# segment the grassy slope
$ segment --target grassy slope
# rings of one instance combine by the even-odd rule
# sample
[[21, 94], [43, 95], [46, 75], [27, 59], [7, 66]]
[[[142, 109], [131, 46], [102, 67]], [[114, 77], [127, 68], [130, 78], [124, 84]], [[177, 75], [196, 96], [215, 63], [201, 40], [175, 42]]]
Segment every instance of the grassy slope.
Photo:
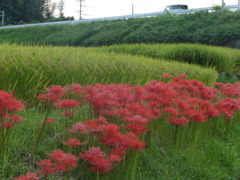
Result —
[[27, 44], [50, 44], [54, 45], [93, 46], [127, 43], [177, 43], [184, 42], [195, 43], [195, 42], [214, 45], [223, 45], [230, 40], [235, 39], [240, 37], [240, 12], [220, 12], [213, 13], [201, 12], [192, 14], [175, 16], [176, 15], [165, 15], [149, 18], [143, 18], [123, 20], [100, 22], [95, 22], [73, 25], [63, 25], [39, 27], [33, 27], [18, 29], [4, 30], [0, 30], [0, 42], [13, 42]]
[[[190, 151], [177, 151], [173, 149], [166, 150], [164, 146], [163, 146], [159, 137], [155, 136], [155, 140], [139, 153], [137, 170], [136, 175], [136, 179], [141, 180], [176, 180], [174, 179], [184, 180], [217, 179], [215, 180], [237, 179], [240, 173], [240, 139], [239, 137], [240, 125], [234, 127], [226, 139], [214, 137], [199, 144]], [[30, 109], [21, 114], [26, 120], [18, 124], [13, 133], [11, 138], [9, 163], [4, 175], [0, 166], [0, 179], [12, 178], [29, 171], [33, 171], [35, 167], [31, 165], [29, 160], [34, 138], [40, 125], [41, 121], [44, 117], [44, 114], [40, 114], [34, 109]], [[50, 117], [56, 120], [57, 124], [53, 125], [49, 124], [44, 131], [43, 139], [41, 141], [36, 159], [46, 158], [45, 152], [50, 152], [54, 149], [59, 149], [60, 147], [61, 138], [60, 133], [63, 128], [61, 122], [58, 111], [51, 113]], [[110, 177], [118, 172], [122, 170], [117, 168], [110, 173]], [[78, 174], [84, 174], [80, 169]]]

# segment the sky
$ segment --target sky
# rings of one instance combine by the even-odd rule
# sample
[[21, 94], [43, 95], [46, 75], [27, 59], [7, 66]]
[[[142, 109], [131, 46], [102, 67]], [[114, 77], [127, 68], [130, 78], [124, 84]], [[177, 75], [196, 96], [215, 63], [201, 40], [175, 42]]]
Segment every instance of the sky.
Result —
[[[162, 12], [167, 5], [178, 4], [187, 4], [189, 9], [194, 8], [212, 7], [214, 5], [221, 5], [223, 0], [201, 0], [197, 1], [191, 0], [165, 0], [163, 1], [151, 0], [98, 0], [84, 0], [82, 4], [82, 18], [85, 19], [116, 16], [127, 15], [131, 15], [133, 10], [134, 14], [148, 13], [157, 12]], [[75, 20], [79, 19], [79, 13], [80, 5], [79, 0], [65, 0], [64, 13], [65, 16], [74, 16]], [[224, 0], [226, 5], [237, 5], [239, 0]], [[52, 0], [52, 2], [59, 2], [59, 0]]]

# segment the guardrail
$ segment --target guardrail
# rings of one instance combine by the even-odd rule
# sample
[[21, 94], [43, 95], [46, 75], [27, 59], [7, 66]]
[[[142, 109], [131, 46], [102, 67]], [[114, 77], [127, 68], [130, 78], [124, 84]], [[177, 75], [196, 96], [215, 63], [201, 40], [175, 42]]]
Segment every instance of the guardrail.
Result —
[[[60, 21], [56, 22], [40, 23], [32, 24], [18, 25], [6, 26], [0, 27], [0, 29], [4, 29], [21, 28], [37, 26], [55, 25], [70, 24], [74, 24], [91, 22], [96, 21], [105, 21], [118, 20], [134, 18], [141, 18], [150, 17], [167, 14], [169, 13], [178, 15], [183, 14], [193, 13], [201, 11], [209, 11], [211, 12], [215, 10], [214, 7], [208, 7], [206, 8], [197, 8], [185, 10], [173, 10], [166, 12], [165, 11], [161, 12], [157, 12], [140, 14], [131, 15], [117, 16], [109, 17], [97, 18], [81, 20]], [[240, 5], [231, 5], [229, 6], [224, 6], [223, 10], [224, 9], [230, 9], [240, 10]]]

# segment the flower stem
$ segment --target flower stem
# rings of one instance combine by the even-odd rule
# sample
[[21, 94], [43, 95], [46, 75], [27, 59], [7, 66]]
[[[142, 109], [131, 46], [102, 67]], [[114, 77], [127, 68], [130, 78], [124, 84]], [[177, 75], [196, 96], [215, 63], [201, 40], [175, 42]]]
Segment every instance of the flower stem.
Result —
[[46, 121], [50, 112], [50, 108], [51, 109], [50, 107], [47, 112], [43, 123], [39, 131], [34, 144], [32, 152], [32, 155], [35, 155], [39, 142], [43, 132], [44, 126], [45, 128]]

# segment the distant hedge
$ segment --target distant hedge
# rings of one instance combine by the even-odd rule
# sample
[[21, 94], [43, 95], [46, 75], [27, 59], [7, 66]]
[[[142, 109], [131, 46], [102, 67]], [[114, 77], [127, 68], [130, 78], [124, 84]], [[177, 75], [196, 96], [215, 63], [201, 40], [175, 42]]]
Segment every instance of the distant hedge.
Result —
[[0, 30], [0, 42], [12, 42], [26, 44], [56, 45], [85, 46], [97, 46], [117, 44], [128, 43], [196, 43], [223, 46], [228, 42], [237, 38], [240, 38], [240, 11], [235, 12], [221, 11], [211, 13], [203, 11], [195, 13], [182, 15], [164, 15], [148, 18], [141, 18], [122, 20], [99, 22], [95, 22], [72, 25], [58, 25], [39, 27], [31, 27], [18, 29]]

